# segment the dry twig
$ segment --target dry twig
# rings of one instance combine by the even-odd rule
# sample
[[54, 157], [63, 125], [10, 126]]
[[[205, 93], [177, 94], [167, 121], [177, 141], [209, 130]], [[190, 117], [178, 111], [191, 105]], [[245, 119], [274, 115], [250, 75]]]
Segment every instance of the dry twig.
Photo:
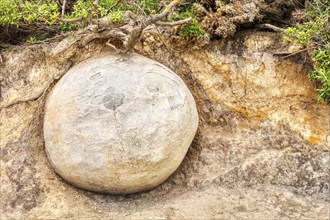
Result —
[[187, 19], [171, 22], [166, 22], [158, 21], [154, 23], [158, 26], [176, 26], [180, 25], [185, 24], [192, 20], [192, 19], [190, 16], [189, 18], [185, 18]]
[[256, 25], [257, 28], [264, 29], [268, 29], [272, 30], [276, 32], [283, 32], [285, 29], [269, 24], [260, 24]]
[[317, 48], [318, 47], [307, 47], [309, 48], [302, 49], [298, 51], [292, 52], [283, 52], [273, 53], [273, 55], [280, 55], [278, 56], [285, 55], [280, 58], [286, 58], [292, 56], [293, 56], [302, 52], [310, 50]]
[[66, 0], [63, 0], [62, 9], [61, 14], [61, 18], [63, 18], [65, 14], [66, 2]]

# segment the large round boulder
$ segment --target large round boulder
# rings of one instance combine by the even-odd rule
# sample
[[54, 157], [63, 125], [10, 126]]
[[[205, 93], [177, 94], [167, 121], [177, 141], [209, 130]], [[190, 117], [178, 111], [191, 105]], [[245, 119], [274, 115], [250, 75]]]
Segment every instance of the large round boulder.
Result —
[[167, 179], [178, 167], [182, 161], [195, 135], [198, 124], [198, 115], [193, 97], [182, 80], [168, 68], [159, 63], [137, 54], [132, 54], [126, 57], [121, 57], [117, 55], [109, 54], [89, 59], [71, 68], [55, 86], [48, 98], [46, 104], [44, 123], [44, 134], [46, 151], [51, 164], [55, 170], [62, 178], [76, 186], [88, 190], [120, 194], [133, 193], [154, 188]]

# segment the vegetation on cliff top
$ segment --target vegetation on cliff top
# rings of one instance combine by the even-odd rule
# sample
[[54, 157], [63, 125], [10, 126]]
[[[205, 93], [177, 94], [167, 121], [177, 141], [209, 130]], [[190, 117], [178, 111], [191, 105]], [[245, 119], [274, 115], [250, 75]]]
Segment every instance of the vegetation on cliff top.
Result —
[[314, 62], [314, 70], [309, 74], [309, 78], [317, 80], [321, 83], [321, 88], [318, 90], [319, 98], [324, 101], [330, 106], [330, 0], [312, 0], [314, 1], [307, 1], [306, 14], [307, 12], [306, 21], [302, 23], [295, 27], [288, 28], [286, 31], [286, 34], [289, 40], [296, 40], [297, 42], [306, 46], [312, 55], [312, 58]]
[[[320, 81], [321, 85], [319, 92], [320, 98], [330, 104], [330, 69], [329, 20], [330, 8], [329, 0], [278, 0], [274, 1], [254, 0], [231, 1], [227, 0], [132, 0], [126, 1], [118, 0], [0, 0], [0, 45], [28, 43], [34, 44], [70, 31], [85, 30], [85, 44], [97, 39], [108, 40], [107, 44], [117, 49], [120, 41], [119, 49], [130, 50], [139, 40], [143, 32], [150, 28], [165, 27], [171, 38], [180, 39], [184, 46], [200, 42], [205, 45], [208, 39], [231, 36], [240, 28], [264, 28], [276, 31], [288, 28], [286, 34], [290, 40], [294, 39], [307, 47], [312, 54], [315, 68], [309, 77]], [[291, 14], [296, 10], [306, 10], [306, 15], [299, 20], [297, 26]], [[264, 23], [268, 25], [257, 26]]]
[[[293, 9], [299, 5], [297, 0], [279, 0], [272, 2], [257, 0], [231, 1], [225, 0], [165, 0], [161, 1], [157, 0], [130, 0], [128, 1], [118, 0], [8, 0], [0, 0], [0, 42], [3, 41], [13, 44], [18, 44], [32, 36], [38, 39], [46, 37], [45, 35], [51, 36], [66, 31], [77, 30], [85, 27], [90, 24], [94, 25], [96, 24], [102, 28], [112, 28], [132, 22], [136, 26], [151, 19], [153, 24], [162, 23], [162, 26], [167, 25], [163, 22], [171, 22], [167, 26], [176, 27], [172, 34], [186, 38], [197, 38], [206, 34], [211, 37], [226, 37], [234, 34], [237, 29], [245, 26], [250, 27], [253, 23], [266, 22], [275, 23], [281, 25], [285, 24]], [[182, 20], [192, 18], [188, 21], [175, 23], [174, 21]]]

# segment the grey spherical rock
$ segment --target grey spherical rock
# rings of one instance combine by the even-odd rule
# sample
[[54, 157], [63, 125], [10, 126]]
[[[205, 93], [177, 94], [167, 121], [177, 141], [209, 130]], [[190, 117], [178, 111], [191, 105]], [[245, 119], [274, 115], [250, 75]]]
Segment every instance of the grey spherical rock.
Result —
[[109, 54], [89, 59], [71, 68], [56, 85], [47, 100], [46, 105], [44, 123], [44, 135], [46, 152], [51, 163], [55, 170], [62, 178], [76, 186], [88, 190], [120, 194], [132, 193], [150, 189], [156, 187], [168, 178], [178, 167], [182, 161], [195, 135], [198, 124], [198, 115], [194, 99], [184, 82], [172, 71], [159, 63], [137, 54], [132, 54], [124, 58], [114, 55]]

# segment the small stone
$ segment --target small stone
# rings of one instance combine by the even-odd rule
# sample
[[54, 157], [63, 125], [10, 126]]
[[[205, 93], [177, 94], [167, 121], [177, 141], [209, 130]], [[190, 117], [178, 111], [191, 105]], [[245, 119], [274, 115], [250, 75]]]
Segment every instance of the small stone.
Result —
[[107, 54], [87, 60], [73, 67], [65, 75], [56, 85], [47, 100], [46, 105], [44, 124], [44, 135], [46, 151], [51, 164], [55, 170], [62, 178], [76, 186], [88, 190], [118, 194], [124, 194], [142, 191], [154, 188], [167, 179], [178, 167], [182, 161], [195, 135], [198, 124], [198, 115], [194, 99], [190, 92], [182, 80], [168, 68], [154, 61], [140, 55], [133, 54], [123, 59], [116, 55]]

